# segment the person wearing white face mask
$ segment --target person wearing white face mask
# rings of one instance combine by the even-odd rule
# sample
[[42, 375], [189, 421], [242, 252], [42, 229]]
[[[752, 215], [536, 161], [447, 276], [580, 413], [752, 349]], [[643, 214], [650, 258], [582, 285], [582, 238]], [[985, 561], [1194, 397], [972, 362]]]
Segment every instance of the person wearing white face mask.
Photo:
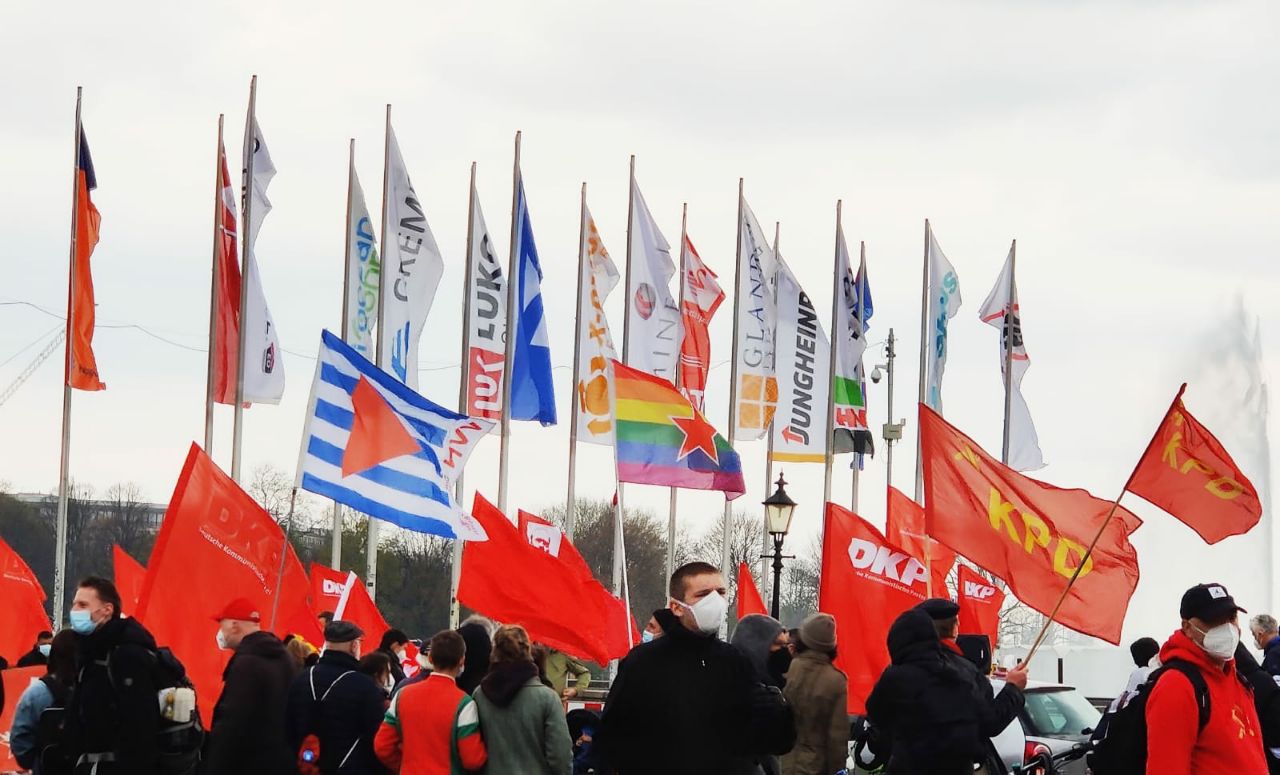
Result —
[[[1147, 775], [1211, 775], [1222, 772], [1237, 775], [1264, 775], [1268, 772], [1260, 726], [1250, 688], [1237, 675], [1234, 657], [1241, 637], [1237, 614], [1245, 612], [1221, 584], [1201, 584], [1185, 592], [1180, 605], [1181, 626], [1162, 647], [1159, 656], [1164, 668], [1156, 678], [1146, 703], [1147, 741]], [[1207, 688], [1208, 720], [1201, 726], [1197, 691], [1183, 670], [1197, 670]]]
[[42, 631], [37, 635], [36, 644], [32, 650], [18, 660], [16, 667], [24, 667], [46, 665], [48, 661], [53, 635], [50, 631]]

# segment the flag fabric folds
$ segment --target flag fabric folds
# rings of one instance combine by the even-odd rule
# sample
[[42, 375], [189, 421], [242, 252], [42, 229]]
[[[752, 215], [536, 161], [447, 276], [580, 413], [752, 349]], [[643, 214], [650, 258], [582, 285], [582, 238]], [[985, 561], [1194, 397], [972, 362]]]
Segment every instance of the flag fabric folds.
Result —
[[0, 656], [6, 657], [11, 665], [30, 650], [35, 641], [36, 634], [42, 631], [53, 631], [44, 606], [46, 595], [38, 579], [26, 563], [4, 540], [0, 538]]
[[243, 308], [240, 322], [243, 327], [244, 350], [240, 355], [240, 365], [243, 369], [243, 398], [246, 403], [278, 404], [284, 392], [285, 378], [278, 333], [268, 307], [255, 252], [256, 243], [261, 226], [272, 206], [266, 191], [276, 171], [255, 116], [251, 117], [246, 134], [244, 170], [252, 170], [252, 180], [244, 182], [250, 196], [249, 218], [244, 239], [244, 250], [247, 257]]
[[603, 244], [594, 220], [584, 206], [585, 239], [582, 249], [580, 288], [582, 293], [577, 306], [578, 333], [578, 383], [575, 387], [573, 400], [578, 404], [578, 441], [609, 445], [613, 443], [613, 422], [609, 404], [611, 372], [608, 364], [617, 357], [610, 331], [604, 305], [609, 295], [619, 282], [620, 275]]
[[901, 547], [926, 564], [931, 571], [931, 592], [934, 596], [945, 597], [949, 595], [946, 581], [956, 562], [956, 552], [926, 534], [926, 517], [924, 508], [911, 498], [894, 487], [889, 487], [887, 501], [886, 537], [893, 545]]
[[1009, 384], [1012, 392], [1009, 405], [1009, 439], [1008, 466], [1019, 471], [1036, 470], [1045, 466], [1036, 430], [1020, 386], [1030, 364], [1023, 339], [1014, 272], [1014, 254], [1012, 248], [1000, 275], [979, 312], [979, 319], [1001, 331], [1000, 363], [1002, 376], [1005, 368], [1007, 348], [1013, 348], [1009, 358], [1012, 374]]
[[960, 565], [958, 569], [956, 602], [960, 606], [959, 617], [959, 633], [986, 635], [989, 639], [990, 646], [993, 652], [998, 644], [1000, 613], [1006, 595], [997, 586], [967, 565]]
[[511, 374], [511, 418], [515, 420], [538, 420], [543, 426], [555, 425], [557, 420], [552, 377], [550, 349], [541, 286], [543, 278], [521, 175], [517, 182], [516, 225], [517, 288], [519, 309], [516, 315], [516, 327]]
[[670, 382], [613, 361], [614, 379], [613, 414], [615, 418], [617, 438], [616, 450], [618, 481], [695, 489], [722, 490], [730, 500], [746, 493], [740, 458], [726, 441]]
[[777, 255], [776, 294], [777, 327], [775, 369], [778, 391], [777, 409], [772, 426], [772, 459], [776, 461], [824, 463], [827, 453], [829, 378], [831, 347], [810, 297], [802, 289], [785, 261]]
[[470, 274], [470, 316], [466, 324], [468, 328], [466, 407], [469, 416], [500, 421], [502, 410], [507, 314], [507, 281], [482, 212], [478, 192], [473, 190], [471, 206], [471, 228], [472, 241], [467, 270]]
[[112, 549], [113, 565], [113, 580], [122, 599], [125, 613], [131, 614], [136, 611], [142, 588], [145, 582], [146, 568], [126, 552], [119, 545], [113, 545]]
[[417, 389], [419, 342], [443, 272], [443, 258], [425, 215], [423, 205], [415, 192], [394, 132], [388, 124], [387, 131], [387, 173], [384, 193], [386, 204], [383, 226], [387, 244], [383, 244], [383, 266], [381, 274], [381, 300], [385, 330], [379, 334], [382, 359], [376, 359], [412, 389]]
[[962, 302], [957, 274], [937, 242], [932, 229], [927, 227], [927, 261], [929, 277], [928, 300], [926, 318], [926, 329], [922, 338], [925, 354], [925, 389], [923, 399], [926, 405], [938, 412], [942, 411], [942, 382], [948, 351], [948, 321], [955, 316]]
[[682, 330], [680, 357], [680, 389], [699, 411], [704, 411], [705, 388], [710, 365], [711, 350], [709, 332], [710, 322], [726, 296], [717, 281], [717, 275], [703, 263], [691, 240], [686, 236], [682, 244], [681, 266], [685, 267], [681, 302]]
[[[1047, 615], [1053, 610], [1078, 567], [1080, 571], [1056, 616], [1058, 623], [1118, 645], [1125, 613], [1139, 578], [1138, 557], [1128, 537], [1142, 522], [1129, 511], [1080, 489], [1063, 489], [1025, 476], [1000, 463], [934, 412], [921, 404], [920, 417], [927, 530], [930, 535], [1009, 584], [1010, 591], [1023, 603]], [[1083, 556], [1114, 506], [1115, 512], [1087, 560]]]
[[673, 382], [676, 378], [676, 368], [681, 348], [681, 310], [670, 290], [671, 279], [676, 273], [669, 244], [657, 226], [633, 176], [631, 188], [629, 287], [632, 294], [626, 305], [629, 327], [628, 360], [631, 367]]
[[1206, 543], [1214, 544], [1229, 536], [1247, 533], [1261, 520], [1262, 506], [1257, 490], [1218, 440], [1186, 408], [1182, 400], [1185, 383], [1180, 390], [1134, 472], [1126, 489], [1143, 498], [1172, 515], [1197, 532]]
[[69, 358], [66, 367], [66, 384], [73, 388], [88, 391], [104, 390], [107, 386], [100, 379], [92, 344], [95, 328], [95, 299], [91, 265], [91, 256], [99, 240], [101, 217], [89, 193], [97, 187], [94, 167], [82, 126], [77, 126], [78, 134], [77, 162], [75, 174], [75, 230], [74, 259], [69, 295], [69, 313], [72, 324], [67, 340]]
[[[374, 602], [369, 596], [366, 585], [356, 576], [356, 582], [351, 588], [341, 620], [355, 623], [365, 634], [365, 639], [370, 642], [378, 640], [390, 627]], [[311, 598], [314, 615], [324, 611], [336, 612], [341, 598], [347, 587], [349, 574], [312, 562], [310, 566]]]
[[467, 417], [432, 403], [368, 361], [331, 333], [324, 331], [298, 465], [297, 486], [403, 528], [450, 538], [484, 541], [484, 533], [458, 506], [450, 492], [477, 441], [492, 429], [492, 422]]
[[347, 318], [344, 322], [343, 339], [365, 358], [375, 359], [373, 332], [376, 325], [380, 287], [381, 265], [377, 249], [375, 231], [358, 176], [353, 168], [351, 172], [351, 194], [347, 219], [347, 250], [353, 259], [347, 269], [348, 275], [346, 279], [347, 295], [345, 306]]
[[[209, 718], [221, 688], [221, 673], [231, 653], [213, 648], [216, 624], [211, 618], [237, 597], [247, 599], [258, 607], [263, 628], [281, 636], [293, 632], [316, 644], [321, 636], [310, 600], [310, 583], [283, 531], [270, 515], [193, 444], [178, 480], [149, 561], [148, 571], [134, 616], [155, 636], [157, 643], [172, 649], [196, 687], [202, 716]], [[278, 594], [278, 614], [272, 622]]]
[[775, 255], [754, 214], [745, 201], [740, 199], [741, 219], [738, 225], [738, 248], [740, 255], [736, 286], [736, 329], [739, 333], [737, 350], [734, 354], [737, 378], [737, 406], [732, 409], [737, 438], [741, 440], [755, 440], [763, 438], [770, 427], [778, 399], [778, 386], [774, 371], [776, 322], [775, 285], [776, 260]]
[[837, 641], [840, 646], [834, 665], [848, 676], [848, 714], [865, 715], [865, 702], [881, 673], [890, 661], [885, 635], [896, 616], [926, 599], [926, 575], [922, 561], [889, 541], [864, 519], [832, 502], [825, 506], [821, 572], [819, 586], [818, 610], [833, 615], [837, 624]]
[[219, 148], [218, 186], [220, 193], [221, 207], [215, 240], [216, 262], [215, 272], [218, 276], [217, 292], [215, 300], [214, 363], [214, 402], [233, 406], [236, 401], [239, 343], [241, 316], [240, 306], [242, 281], [237, 242], [237, 197], [230, 178], [225, 148]]
[[748, 615], [755, 614], [768, 615], [769, 611], [764, 602], [751, 574], [749, 564], [741, 561], [738, 568], [737, 583], [736, 620], [740, 620]]
[[853, 452], [865, 454], [873, 453], [873, 436], [868, 426], [866, 388], [863, 358], [866, 348], [865, 334], [873, 309], [865, 262], [861, 261], [857, 274], [853, 273], [842, 227], [838, 225], [836, 271], [841, 290], [837, 303], [836, 328], [833, 332], [835, 367], [833, 406], [833, 449], [834, 453]]

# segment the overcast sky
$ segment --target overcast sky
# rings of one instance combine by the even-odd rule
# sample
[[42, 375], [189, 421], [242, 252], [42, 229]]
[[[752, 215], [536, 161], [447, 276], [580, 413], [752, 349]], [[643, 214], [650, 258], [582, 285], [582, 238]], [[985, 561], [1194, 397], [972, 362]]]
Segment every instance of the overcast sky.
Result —
[[[829, 309], [835, 201], [843, 197], [847, 237], [866, 240], [875, 309], [870, 341], [898, 332], [897, 410], [909, 422], [893, 480], [909, 492], [913, 468], [922, 231], [927, 216], [959, 275], [964, 303], [954, 321], [944, 391], [948, 418], [998, 454], [1002, 403], [997, 334], [976, 316], [1014, 237], [1018, 239], [1023, 329], [1033, 364], [1023, 386], [1049, 466], [1037, 476], [1113, 498], [1182, 379], [1191, 382], [1186, 401], [1239, 455], [1255, 482], [1267, 481], [1263, 416], [1243, 410], [1252, 360], [1240, 337], [1259, 325], [1263, 379], [1280, 343], [1280, 272], [1273, 235], [1280, 189], [1280, 108], [1273, 96], [1280, 67], [1280, 9], [1263, 0], [802, 3], [540, 3], [128, 3], [127, 8], [29, 3], [7, 8], [0, 41], [5, 107], [0, 125], [0, 267], [0, 386], [16, 378], [59, 324], [26, 302], [60, 314], [65, 304], [74, 89], [85, 86], [84, 121], [98, 175], [103, 237], [93, 260], [100, 324], [95, 345], [107, 392], [74, 397], [72, 477], [100, 488], [135, 480], [150, 500], [167, 500], [189, 443], [202, 435], [215, 133], [218, 113], [227, 114], [227, 144], [235, 167], [251, 74], [259, 74], [258, 116], [278, 171], [257, 249], [268, 301], [281, 334], [288, 385], [283, 404], [246, 413], [245, 471], [265, 462], [293, 470], [320, 328], [339, 323], [348, 137], [357, 139], [357, 166], [376, 210], [381, 176], [383, 106], [390, 101], [400, 146], [448, 264], [422, 345], [422, 392], [444, 405], [456, 403], [468, 170], [474, 159], [488, 224], [505, 247], [511, 198], [511, 138], [524, 130], [524, 175], [542, 263], [560, 410], [567, 419], [579, 189], [583, 180], [603, 239], [619, 264], [624, 256], [628, 154], [637, 154], [637, 178], [670, 243], [678, 243], [681, 204], [688, 201], [690, 235], [706, 262], [732, 289], [737, 178], [762, 224], [781, 222], [783, 255], [820, 308]], [[1147, 525], [1135, 536], [1145, 571], [1126, 634], [1163, 634], [1175, 624], [1177, 593], [1198, 580], [1224, 580], [1250, 609], [1269, 606], [1270, 527], [1207, 549], [1189, 529], [1132, 498]], [[19, 491], [51, 491], [57, 485], [61, 368], [55, 355], [0, 410], [0, 478]], [[568, 430], [518, 425], [515, 429], [511, 504], [537, 509], [563, 502]], [[802, 546], [818, 533], [822, 469], [793, 465], [786, 472], [799, 507], [793, 542]], [[708, 416], [725, 428], [732, 299], [714, 322]], [[586, 447], [577, 492], [600, 498], [612, 495], [611, 455]], [[755, 512], [764, 494], [764, 443], [740, 444], [750, 490], [739, 503]], [[472, 460], [466, 483], [496, 497], [497, 441], [485, 441]], [[721, 513], [715, 494], [681, 494], [680, 522], [699, 532]], [[879, 455], [863, 477], [862, 513], [883, 524], [884, 459]], [[666, 516], [666, 490], [631, 486], [627, 500]], [[231, 412], [219, 409], [215, 459], [229, 466]], [[885, 383], [870, 388], [873, 425], [885, 422]], [[621, 339], [621, 292], [610, 302], [615, 337]], [[836, 492], [849, 492], [849, 472], [840, 464]]]

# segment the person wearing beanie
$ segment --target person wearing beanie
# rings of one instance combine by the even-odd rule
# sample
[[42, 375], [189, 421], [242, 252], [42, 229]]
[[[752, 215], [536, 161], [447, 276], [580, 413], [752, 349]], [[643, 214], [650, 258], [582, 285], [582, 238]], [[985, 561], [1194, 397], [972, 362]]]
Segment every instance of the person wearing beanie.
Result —
[[847, 677], [833, 665], [837, 647], [836, 622], [830, 614], [818, 613], [804, 619], [793, 645], [796, 653], [786, 677], [784, 694], [794, 710], [797, 736], [795, 747], [781, 759], [783, 775], [830, 775], [845, 768], [849, 727], [847, 711]]

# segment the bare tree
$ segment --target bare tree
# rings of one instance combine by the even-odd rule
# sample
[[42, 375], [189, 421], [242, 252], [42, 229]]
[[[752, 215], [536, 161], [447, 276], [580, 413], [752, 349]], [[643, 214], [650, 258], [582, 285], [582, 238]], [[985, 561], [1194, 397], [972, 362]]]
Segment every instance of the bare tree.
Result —
[[155, 537], [150, 515], [137, 484], [130, 482], [117, 484], [110, 487], [101, 505], [102, 513], [95, 527], [100, 539], [108, 548], [115, 543], [134, 557], [147, 558]]

